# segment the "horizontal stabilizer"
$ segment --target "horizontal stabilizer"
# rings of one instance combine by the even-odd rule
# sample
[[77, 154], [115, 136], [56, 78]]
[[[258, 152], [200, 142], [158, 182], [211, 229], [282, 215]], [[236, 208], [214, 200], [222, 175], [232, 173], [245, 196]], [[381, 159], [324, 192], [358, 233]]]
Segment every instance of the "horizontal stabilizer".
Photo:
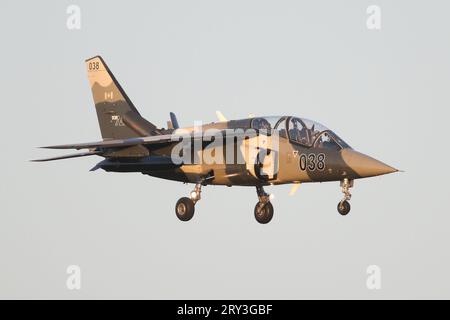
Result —
[[86, 152], [82, 153], [72, 154], [55, 157], [42, 159], [29, 160], [31, 161], [34, 162], [43, 162], [57, 160], [67, 159], [72, 158], [76, 158], [80, 157], [96, 155], [101, 154], [101, 152]]
[[118, 139], [101, 141], [84, 143], [67, 144], [61, 145], [45, 146], [40, 148], [51, 149], [78, 149], [76, 150], [85, 149], [89, 149], [101, 147], [103, 148], [107, 148], [126, 147], [141, 144], [145, 141], [141, 138], [132, 138], [128, 139]]

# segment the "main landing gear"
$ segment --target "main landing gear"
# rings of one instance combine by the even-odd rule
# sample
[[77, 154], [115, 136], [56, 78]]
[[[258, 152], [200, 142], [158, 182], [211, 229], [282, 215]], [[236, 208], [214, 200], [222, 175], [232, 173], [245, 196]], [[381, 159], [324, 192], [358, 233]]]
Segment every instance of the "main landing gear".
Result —
[[195, 203], [201, 199], [201, 188], [202, 184], [200, 183], [196, 183], [195, 187], [193, 191], [192, 190], [189, 197], [183, 197], [178, 200], [175, 207], [175, 212], [178, 218], [182, 221], [187, 221], [191, 220], [194, 214], [195, 210]]
[[[195, 186], [194, 190], [191, 192], [189, 197], [183, 197], [178, 200], [175, 207], [175, 212], [178, 218], [182, 221], [188, 221], [192, 219], [195, 211], [195, 203], [201, 199], [201, 192], [202, 182], [198, 182]], [[262, 224], [266, 224], [272, 220], [274, 210], [270, 200], [271, 199], [270, 195], [265, 192], [262, 186], [257, 186], [256, 189], [259, 200], [255, 207], [254, 212], [255, 217], [258, 222]]]
[[262, 186], [257, 186], [256, 189], [259, 200], [255, 207], [254, 212], [255, 217], [258, 222], [262, 224], [266, 224], [272, 220], [274, 210], [272, 205], [270, 201], [270, 195], [265, 192]]
[[343, 216], [347, 215], [350, 211], [351, 207], [349, 202], [348, 202], [351, 198], [351, 194], [349, 191], [350, 188], [353, 187], [353, 180], [348, 180], [350, 179], [346, 178], [345, 179], [341, 181], [340, 185], [344, 194], [344, 198], [338, 203], [337, 208], [338, 212]]

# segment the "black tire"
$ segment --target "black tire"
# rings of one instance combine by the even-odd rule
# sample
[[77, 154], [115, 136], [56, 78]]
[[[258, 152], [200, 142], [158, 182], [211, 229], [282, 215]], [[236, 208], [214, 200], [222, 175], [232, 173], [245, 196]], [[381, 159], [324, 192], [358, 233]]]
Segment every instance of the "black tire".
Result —
[[190, 198], [186, 197], [182, 197], [177, 201], [175, 209], [175, 212], [178, 218], [182, 221], [187, 221], [191, 220], [194, 214], [195, 210], [195, 205], [193, 201]]
[[343, 216], [347, 215], [350, 211], [351, 207], [349, 202], [345, 200], [346, 201], [339, 202], [337, 208], [338, 212]]
[[254, 214], [257, 221], [262, 224], [265, 224], [269, 223], [272, 219], [274, 210], [272, 205], [271, 202], [267, 202], [264, 206], [261, 207], [260, 203], [258, 202], [255, 207]]

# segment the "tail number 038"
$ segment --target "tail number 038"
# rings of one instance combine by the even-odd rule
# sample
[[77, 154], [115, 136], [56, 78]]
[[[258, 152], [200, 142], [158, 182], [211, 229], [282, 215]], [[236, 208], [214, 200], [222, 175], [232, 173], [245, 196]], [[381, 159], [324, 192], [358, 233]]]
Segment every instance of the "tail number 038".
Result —
[[99, 62], [97, 61], [93, 61], [95, 62], [89, 62], [88, 64], [88, 68], [90, 71], [95, 70], [99, 70]]
[[317, 170], [321, 171], [325, 170], [326, 160], [325, 154], [321, 153], [316, 155], [315, 153], [310, 153], [312, 154], [301, 154], [299, 158], [299, 166], [301, 171], [313, 171]]

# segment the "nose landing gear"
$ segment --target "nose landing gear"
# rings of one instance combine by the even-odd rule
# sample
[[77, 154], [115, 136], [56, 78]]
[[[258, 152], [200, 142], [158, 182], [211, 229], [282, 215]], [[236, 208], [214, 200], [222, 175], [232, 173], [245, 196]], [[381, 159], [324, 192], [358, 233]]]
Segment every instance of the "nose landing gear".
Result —
[[272, 220], [274, 209], [270, 201], [270, 195], [265, 192], [262, 186], [257, 186], [256, 189], [259, 200], [255, 207], [254, 212], [255, 217], [258, 222], [262, 224], [266, 224]]
[[338, 212], [343, 216], [347, 215], [350, 211], [351, 207], [349, 202], [348, 202], [351, 198], [351, 194], [349, 191], [350, 188], [353, 187], [353, 180], [348, 180], [350, 179], [346, 178], [345, 179], [341, 181], [340, 185], [344, 194], [344, 198], [338, 203], [337, 208]]
[[195, 210], [195, 203], [201, 199], [201, 188], [202, 184], [201, 183], [197, 183], [193, 191], [191, 191], [190, 196], [191, 197], [183, 197], [178, 200], [175, 207], [175, 212], [178, 218], [182, 221], [187, 221], [191, 220], [194, 214]]

